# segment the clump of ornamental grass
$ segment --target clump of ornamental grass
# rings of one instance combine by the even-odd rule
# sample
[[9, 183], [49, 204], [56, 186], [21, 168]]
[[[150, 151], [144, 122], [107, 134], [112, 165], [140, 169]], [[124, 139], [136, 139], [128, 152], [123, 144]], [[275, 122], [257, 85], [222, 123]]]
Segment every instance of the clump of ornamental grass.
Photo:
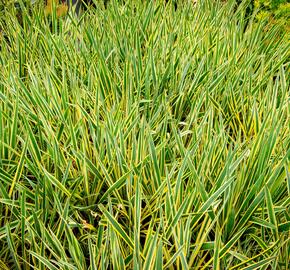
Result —
[[129, 1], [124, 5], [112, 0], [105, 10], [101, 3], [78, 18], [71, 13], [62, 18], [44, 16], [43, 9], [22, 10], [21, 25], [11, 10], [3, 10], [1, 25], [7, 38], [1, 40], [0, 67], [0, 269], [92, 269], [289, 269], [290, 187], [289, 156], [289, 44], [282, 35], [279, 25], [268, 27], [263, 22], [255, 23], [253, 18], [245, 19], [246, 6], [242, 5], [237, 9], [234, 2], [186, 1], [180, 2], [176, 11], [171, 3], [165, 4], [161, 1]]

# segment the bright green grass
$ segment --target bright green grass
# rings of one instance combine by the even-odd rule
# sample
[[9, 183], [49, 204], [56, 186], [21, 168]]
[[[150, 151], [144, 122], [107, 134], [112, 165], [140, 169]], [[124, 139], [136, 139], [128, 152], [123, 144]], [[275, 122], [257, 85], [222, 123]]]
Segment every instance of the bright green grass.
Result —
[[289, 157], [290, 153], [289, 121], [289, 44], [277, 26], [265, 29], [265, 25], [250, 22], [245, 33], [243, 17], [245, 6], [235, 11], [234, 5], [202, 1], [195, 5], [183, 2], [175, 13], [171, 5], [136, 2], [124, 6], [111, 3], [106, 11], [100, 7], [78, 19], [71, 16], [57, 20], [53, 17], [51, 24], [39, 13], [23, 14], [24, 25], [22, 29], [13, 14], [3, 10], [2, 25], [9, 40], [1, 40], [0, 71], [0, 269], [163, 269], [289, 269], [290, 191]]

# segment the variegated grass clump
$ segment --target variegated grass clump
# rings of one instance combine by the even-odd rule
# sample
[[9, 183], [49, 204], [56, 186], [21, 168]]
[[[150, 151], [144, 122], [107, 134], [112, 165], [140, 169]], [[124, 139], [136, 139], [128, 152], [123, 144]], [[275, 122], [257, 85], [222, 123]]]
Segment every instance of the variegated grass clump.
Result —
[[175, 12], [171, 4], [165, 5], [163, 1], [131, 1], [124, 6], [112, 0], [105, 11], [101, 5], [77, 18], [70, 14], [63, 18], [45, 17], [42, 9], [22, 12], [22, 27], [12, 12], [6, 11], [1, 22], [7, 38], [1, 40], [0, 67], [0, 269], [92, 269], [289, 269], [290, 185], [289, 158], [289, 44], [282, 35], [278, 25], [268, 28], [262, 23], [244, 20], [245, 6], [236, 9], [233, 0], [226, 4], [207, 0], [195, 3], [183, 1]]

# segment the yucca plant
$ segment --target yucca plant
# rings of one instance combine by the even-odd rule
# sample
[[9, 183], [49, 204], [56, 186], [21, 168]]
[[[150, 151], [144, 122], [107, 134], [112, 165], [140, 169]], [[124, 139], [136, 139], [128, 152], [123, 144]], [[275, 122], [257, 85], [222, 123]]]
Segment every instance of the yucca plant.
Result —
[[48, 19], [41, 8], [28, 11], [23, 7], [23, 24], [5, 8], [1, 22], [8, 37], [1, 41], [0, 67], [0, 269], [7, 269], [284, 269], [289, 269], [290, 191], [289, 153], [289, 45], [278, 25], [267, 27], [262, 20], [259, 24], [254, 22], [254, 13], [245, 29], [245, 4], [236, 7], [235, 2], [191, 1], [179, 3], [176, 12], [173, 5], [165, 5], [163, 1], [140, 1], [121, 4], [111, 0], [106, 10], [101, 2], [78, 18], [72, 14], [58, 19], [54, 14]]

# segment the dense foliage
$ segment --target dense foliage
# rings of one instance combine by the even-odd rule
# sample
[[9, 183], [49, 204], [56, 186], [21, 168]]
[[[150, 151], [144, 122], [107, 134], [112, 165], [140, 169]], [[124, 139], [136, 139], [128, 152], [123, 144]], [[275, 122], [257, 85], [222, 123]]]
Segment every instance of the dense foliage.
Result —
[[105, 10], [101, 3], [78, 18], [72, 14], [58, 19], [55, 12], [49, 17], [45, 17], [43, 9], [22, 9], [21, 20], [17, 19], [14, 9], [2, 9], [1, 28], [5, 30], [5, 35], [0, 44], [0, 269], [209, 269], [289, 269], [290, 192], [289, 83], [289, 44], [282, 34], [279, 22], [270, 26], [263, 19], [259, 24], [252, 17], [245, 21], [246, 4], [237, 9], [235, 2], [191, 1], [185, 2], [176, 10], [162, 1], [136, 1], [121, 5], [112, 0]]
[[290, 4], [289, 0], [255, 0], [254, 3], [256, 9], [258, 9], [257, 19], [259, 20], [264, 19], [268, 19], [270, 23], [277, 23], [283, 24], [288, 31], [290, 30]]

